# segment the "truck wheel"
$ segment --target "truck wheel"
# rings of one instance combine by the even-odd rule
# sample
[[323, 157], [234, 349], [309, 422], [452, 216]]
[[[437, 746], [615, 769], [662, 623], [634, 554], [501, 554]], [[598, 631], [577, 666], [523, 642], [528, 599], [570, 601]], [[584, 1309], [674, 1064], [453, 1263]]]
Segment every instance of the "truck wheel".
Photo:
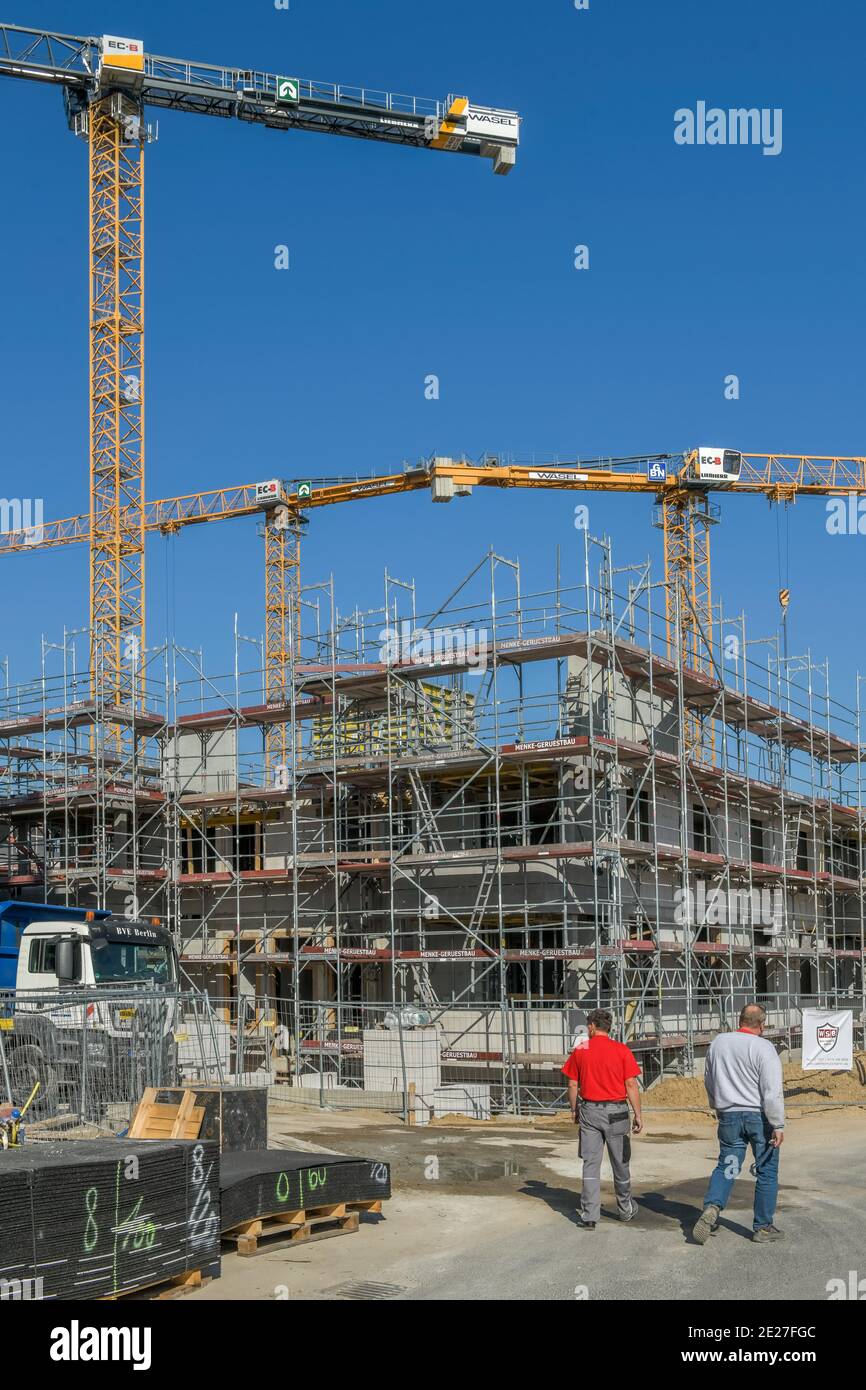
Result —
[[[13, 1104], [19, 1107], [24, 1105], [38, 1080], [41, 1084], [27, 1113], [30, 1117], [52, 1115], [57, 1107], [59, 1089], [56, 1071], [49, 1063], [42, 1050], [37, 1043], [25, 1043], [17, 1047], [7, 1056]], [[26, 1127], [26, 1115], [24, 1121]]]

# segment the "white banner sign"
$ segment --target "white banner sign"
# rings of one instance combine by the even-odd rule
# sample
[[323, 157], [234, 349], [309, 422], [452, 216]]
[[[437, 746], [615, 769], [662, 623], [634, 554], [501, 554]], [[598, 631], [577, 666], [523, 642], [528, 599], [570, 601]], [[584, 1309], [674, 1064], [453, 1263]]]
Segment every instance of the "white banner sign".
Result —
[[517, 114], [484, 107], [470, 105], [467, 112], [466, 123], [466, 134], [471, 137], [482, 137], [485, 141], [517, 146], [519, 139], [520, 120]]
[[827, 1070], [838, 1071], [851, 1070], [853, 1066], [853, 1010], [803, 1009], [802, 1067], [804, 1071], [818, 1071]]

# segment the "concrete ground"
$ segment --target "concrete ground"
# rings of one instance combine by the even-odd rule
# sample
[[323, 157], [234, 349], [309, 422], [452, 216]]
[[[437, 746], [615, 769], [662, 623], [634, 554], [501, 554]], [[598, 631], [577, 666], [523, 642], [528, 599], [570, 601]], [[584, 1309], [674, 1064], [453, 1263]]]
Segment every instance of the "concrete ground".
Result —
[[717, 1154], [713, 1122], [701, 1115], [648, 1113], [647, 1133], [633, 1141], [632, 1173], [640, 1214], [632, 1224], [618, 1223], [606, 1164], [602, 1220], [593, 1233], [576, 1228], [580, 1174], [575, 1132], [569, 1124], [501, 1120], [483, 1124], [409, 1128], [384, 1115], [308, 1111], [273, 1117], [270, 1146], [331, 1150], [390, 1162], [393, 1194], [381, 1218], [363, 1217], [359, 1232], [248, 1257], [224, 1255], [222, 1278], [192, 1296], [197, 1299], [314, 1299], [483, 1300], [644, 1299], [827, 1300], [829, 1279], [866, 1278], [866, 1107], [791, 1117], [782, 1154], [777, 1224], [786, 1232], [784, 1242], [763, 1246], [750, 1242], [753, 1180], [746, 1174], [737, 1181], [719, 1233], [701, 1248], [689, 1237]]

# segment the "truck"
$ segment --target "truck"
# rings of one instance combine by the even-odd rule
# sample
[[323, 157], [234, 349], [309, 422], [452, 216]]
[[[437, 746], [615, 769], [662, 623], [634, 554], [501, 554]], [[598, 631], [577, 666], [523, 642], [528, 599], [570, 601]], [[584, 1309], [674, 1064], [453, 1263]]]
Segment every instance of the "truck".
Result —
[[0, 1098], [19, 1105], [39, 1080], [33, 1112], [44, 1116], [68, 1109], [96, 1118], [93, 1111], [113, 1101], [123, 1101], [144, 1085], [170, 1085], [176, 1076], [175, 1032], [180, 969], [172, 934], [160, 924], [117, 917], [107, 910], [57, 906], [16, 900], [0, 902]]

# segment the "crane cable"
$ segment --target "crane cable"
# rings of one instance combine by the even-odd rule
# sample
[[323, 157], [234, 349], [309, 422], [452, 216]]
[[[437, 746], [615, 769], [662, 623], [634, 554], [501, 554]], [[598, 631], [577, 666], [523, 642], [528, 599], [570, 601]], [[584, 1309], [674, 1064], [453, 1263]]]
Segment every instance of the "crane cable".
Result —
[[175, 533], [167, 530], [164, 534], [164, 595], [165, 615], [164, 619], [166, 639], [172, 646], [175, 639], [176, 613], [176, 551], [171, 543]]
[[[783, 655], [787, 660], [788, 650], [788, 641], [787, 622], [790, 599], [789, 574], [789, 563], [790, 547], [788, 502], [777, 505], [776, 515], [777, 567], [779, 588], [778, 592], [781, 611], [781, 623], [783, 642]], [[781, 507], [784, 507], [784, 536], [782, 532], [780, 513]]]

